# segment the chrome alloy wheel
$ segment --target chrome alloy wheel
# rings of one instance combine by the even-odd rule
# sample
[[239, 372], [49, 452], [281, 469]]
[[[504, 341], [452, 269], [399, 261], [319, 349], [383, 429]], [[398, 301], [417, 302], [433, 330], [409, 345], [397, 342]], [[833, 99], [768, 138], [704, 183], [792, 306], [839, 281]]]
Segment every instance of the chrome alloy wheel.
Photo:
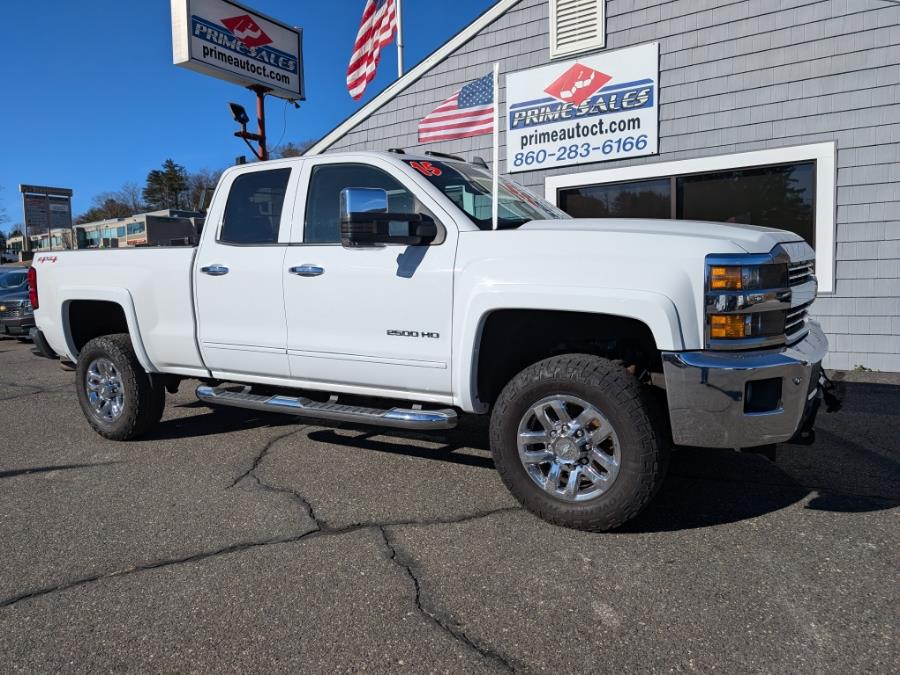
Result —
[[618, 475], [621, 459], [619, 440], [610, 422], [595, 406], [575, 396], [555, 395], [540, 400], [529, 409], [521, 419], [518, 429], [517, 443], [520, 460], [531, 478], [540, 488], [557, 498], [570, 502], [580, 502], [594, 499], [608, 490]]
[[85, 380], [87, 396], [94, 415], [99, 419], [105, 422], [111, 422], [119, 418], [123, 411], [125, 393], [120, 374], [110, 359], [104, 358], [98, 358], [90, 363], [86, 371]]

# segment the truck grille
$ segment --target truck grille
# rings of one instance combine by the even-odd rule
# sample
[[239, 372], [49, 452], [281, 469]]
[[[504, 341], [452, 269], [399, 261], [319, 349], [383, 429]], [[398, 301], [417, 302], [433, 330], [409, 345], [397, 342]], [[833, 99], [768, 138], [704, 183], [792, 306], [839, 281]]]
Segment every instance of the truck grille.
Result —
[[814, 275], [814, 260], [805, 260], [803, 261], [790, 262], [788, 270], [789, 282], [789, 286], [796, 286], [804, 283], [812, 279]]
[[791, 342], [805, 333], [807, 313], [809, 306], [813, 303], [809, 302], [786, 311], [785, 318], [785, 334], [787, 342]]
[[20, 318], [25, 316], [25, 309], [21, 306], [7, 306], [5, 311], [0, 311], [0, 318], [4, 319], [11, 318]]

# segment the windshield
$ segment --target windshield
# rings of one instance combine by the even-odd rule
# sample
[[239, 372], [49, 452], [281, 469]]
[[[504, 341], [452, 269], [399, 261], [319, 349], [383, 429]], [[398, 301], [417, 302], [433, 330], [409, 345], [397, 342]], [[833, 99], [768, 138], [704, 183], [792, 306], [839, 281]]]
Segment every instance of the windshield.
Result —
[[[481, 229], [492, 230], [492, 181], [490, 172], [479, 167], [461, 162], [430, 161], [426, 162], [409, 160], [408, 164], [422, 174], [457, 206]], [[533, 220], [556, 219], [570, 219], [569, 215], [515, 182], [501, 177], [499, 181], [498, 228], [503, 229], [515, 228]]]
[[24, 285], [27, 281], [27, 274], [24, 272], [14, 271], [16, 272], [8, 272], [4, 273], [0, 272], [0, 290], [9, 290], [18, 288]]

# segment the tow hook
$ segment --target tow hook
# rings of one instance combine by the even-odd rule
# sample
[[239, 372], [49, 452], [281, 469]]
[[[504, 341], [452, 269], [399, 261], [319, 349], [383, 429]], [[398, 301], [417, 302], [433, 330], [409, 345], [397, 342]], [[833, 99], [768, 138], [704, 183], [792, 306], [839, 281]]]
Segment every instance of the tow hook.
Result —
[[842, 406], [842, 392], [834, 382], [821, 370], [819, 378], [817, 388], [821, 396], [817, 395], [811, 400], [800, 427], [796, 433], [787, 443], [797, 445], [812, 445], [815, 441], [816, 436], [814, 426], [820, 405], [824, 402], [826, 412], [831, 413], [839, 411]]
[[826, 412], [830, 413], [839, 411], [842, 406], [843, 392], [843, 388], [839, 389], [837, 385], [827, 376], [823, 370], [820, 374], [819, 383], [822, 393], [822, 397], [826, 407]]

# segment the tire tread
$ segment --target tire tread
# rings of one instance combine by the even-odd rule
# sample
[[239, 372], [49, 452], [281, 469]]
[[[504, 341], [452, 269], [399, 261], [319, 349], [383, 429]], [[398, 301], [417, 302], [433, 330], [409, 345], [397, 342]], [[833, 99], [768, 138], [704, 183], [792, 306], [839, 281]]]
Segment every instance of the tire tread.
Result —
[[[159, 378], [146, 372], [135, 354], [129, 333], [104, 335], [90, 340], [84, 347], [79, 355], [76, 371], [78, 398], [88, 422], [95, 432], [107, 439], [121, 441], [135, 439], [145, 434], [157, 425], [163, 414], [165, 406], [165, 390]], [[120, 372], [126, 392], [134, 392], [126, 402], [122, 416], [110, 426], [100, 424], [93, 415], [88, 403], [84, 384], [86, 367], [95, 357], [103, 355], [109, 357], [116, 365]]]
[[[660, 433], [659, 406], [645, 393], [643, 385], [618, 362], [588, 354], [565, 354], [546, 359], [526, 368], [514, 377], [501, 392], [492, 412], [490, 431], [490, 440], [496, 466], [502, 480], [522, 505], [543, 519], [554, 524], [587, 531], [604, 531], [618, 527], [639, 514], [653, 498], [660, 486], [668, 466], [668, 449]], [[638, 489], [630, 494], [611, 490], [601, 508], [584, 508], [556, 500], [536, 490], [531, 481], [517, 465], [504, 457], [502, 447], [510, 440], [503, 438], [503, 420], [516, 413], [512, 410], [531, 387], [550, 380], [577, 383], [602, 391], [616, 403], [631, 422], [637, 441], [627, 451], [636, 452], [639, 465]]]

